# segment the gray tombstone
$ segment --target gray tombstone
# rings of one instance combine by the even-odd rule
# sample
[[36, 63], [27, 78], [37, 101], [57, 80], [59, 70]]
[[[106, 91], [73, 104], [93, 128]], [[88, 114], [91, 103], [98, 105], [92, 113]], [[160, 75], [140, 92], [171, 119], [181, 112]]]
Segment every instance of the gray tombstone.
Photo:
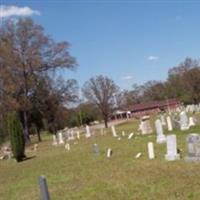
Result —
[[166, 142], [166, 138], [163, 132], [163, 128], [161, 122], [160, 118], [159, 120], [158, 118], [155, 122], [155, 125], [157, 137], [156, 139], [157, 143], [161, 144]]
[[98, 145], [96, 143], [94, 144], [93, 145], [93, 150], [96, 155], [99, 155], [100, 154]]
[[164, 115], [161, 115], [160, 120], [161, 118], [161, 122], [163, 126], [166, 126], [166, 123]]
[[143, 116], [141, 119], [141, 121], [139, 127], [140, 132], [141, 130], [142, 135], [149, 134], [151, 134], [153, 130], [152, 129], [150, 123], [150, 117], [148, 116]]
[[200, 161], [200, 135], [195, 133], [191, 133], [193, 134], [189, 134], [186, 140], [187, 141], [188, 151], [188, 155], [185, 159], [187, 160], [185, 161]]
[[41, 195], [41, 199], [44, 200], [50, 200], [50, 196], [48, 190], [47, 182], [45, 177], [43, 176], [39, 176], [38, 180], [39, 182], [40, 191]]
[[179, 116], [180, 116], [180, 129], [183, 130], [188, 130], [189, 128], [188, 118], [186, 112], [184, 111], [182, 111]]
[[165, 158], [168, 162], [169, 161], [179, 160], [180, 158], [180, 156], [177, 152], [177, 148], [176, 135], [168, 135], [167, 138], [167, 155], [166, 153]]

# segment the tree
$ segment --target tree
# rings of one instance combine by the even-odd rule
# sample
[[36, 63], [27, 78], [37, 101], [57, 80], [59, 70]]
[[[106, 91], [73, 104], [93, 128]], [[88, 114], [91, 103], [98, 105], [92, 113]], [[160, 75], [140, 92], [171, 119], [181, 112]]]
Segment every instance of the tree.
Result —
[[200, 62], [196, 60], [194, 60], [190, 58], [186, 58], [184, 62], [181, 63], [176, 67], [171, 68], [168, 73], [168, 78], [166, 83], [168, 90], [169, 95], [167, 96], [178, 98], [185, 103], [198, 103], [200, 100], [200, 86], [199, 88], [200, 80]]
[[23, 114], [23, 123], [24, 133], [26, 141], [29, 141], [28, 118], [28, 113], [32, 106], [30, 99], [33, 91], [37, 85], [39, 77], [44, 76], [50, 76], [50, 73], [58, 69], [74, 69], [76, 65], [76, 61], [68, 52], [69, 48], [69, 44], [66, 42], [60, 42], [58, 43], [48, 36], [44, 34], [44, 30], [41, 26], [36, 24], [30, 19], [19, 19], [16, 23], [11, 21], [7, 21], [2, 24], [0, 31], [0, 89], [7, 101], [9, 106], [13, 110], [21, 111]]
[[[31, 113], [36, 115], [35, 119], [35, 123], [39, 123], [37, 120], [38, 115], [39, 116], [47, 121], [48, 129], [50, 131], [54, 133], [55, 134], [58, 129], [64, 128], [65, 125], [66, 127], [67, 121], [67, 112], [68, 114], [67, 106], [71, 103], [72, 103], [76, 102], [77, 98], [77, 89], [78, 89], [76, 80], [69, 80], [65, 81], [59, 77], [58, 79], [54, 80], [51, 79], [46, 77], [46, 78], [41, 80], [38, 84], [38, 88], [34, 93], [32, 100], [33, 104], [36, 109], [33, 109]], [[41, 118], [40, 122], [43, 120]]]
[[90, 102], [96, 105], [100, 112], [104, 120], [105, 125], [106, 129], [108, 126], [108, 122], [109, 116], [113, 111], [116, 103], [114, 97], [115, 94], [118, 93], [119, 89], [114, 82], [114, 81], [104, 76], [100, 75], [95, 77], [94, 77], [87, 81], [84, 85], [82, 90], [84, 95], [88, 100]]
[[100, 114], [98, 109], [97, 106], [88, 102], [82, 102], [84, 103], [80, 103], [77, 107], [69, 109], [68, 111], [67, 120], [67, 126], [70, 127], [81, 126], [85, 124], [89, 124], [88, 125], [92, 122], [102, 120], [101, 114]]
[[17, 114], [15, 112], [11, 114], [10, 113], [8, 120], [8, 128], [10, 136], [11, 146], [14, 158], [18, 161], [16, 162], [22, 161], [25, 156], [24, 151], [24, 145], [25, 147], [23, 132], [22, 126], [19, 118]]

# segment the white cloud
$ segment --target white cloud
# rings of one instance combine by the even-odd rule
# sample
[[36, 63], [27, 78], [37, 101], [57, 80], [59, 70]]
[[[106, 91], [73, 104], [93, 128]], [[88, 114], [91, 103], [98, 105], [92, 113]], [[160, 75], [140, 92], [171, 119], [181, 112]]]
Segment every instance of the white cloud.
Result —
[[147, 59], [151, 61], [155, 61], [159, 59], [159, 57], [157, 56], [149, 56]]
[[40, 15], [40, 12], [36, 10], [32, 10], [31, 8], [27, 7], [22, 7], [12, 6], [0, 5], [0, 18], [2, 18], [14, 16], [27, 16], [36, 15]]
[[133, 79], [133, 77], [129, 75], [121, 77], [122, 80], [129, 80]]

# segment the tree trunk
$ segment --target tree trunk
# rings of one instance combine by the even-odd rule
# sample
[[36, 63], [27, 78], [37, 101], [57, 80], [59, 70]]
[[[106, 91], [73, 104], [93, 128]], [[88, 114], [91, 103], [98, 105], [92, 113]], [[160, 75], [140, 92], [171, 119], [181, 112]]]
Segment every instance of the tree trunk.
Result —
[[28, 126], [27, 111], [23, 111], [24, 125], [24, 133], [25, 143], [28, 144], [30, 143], [30, 139], [29, 134]]
[[41, 142], [42, 141], [40, 133], [40, 129], [39, 131], [38, 128], [36, 128], [37, 132], [38, 142]]
[[108, 119], [105, 115], [104, 120], [105, 128], [108, 128]]

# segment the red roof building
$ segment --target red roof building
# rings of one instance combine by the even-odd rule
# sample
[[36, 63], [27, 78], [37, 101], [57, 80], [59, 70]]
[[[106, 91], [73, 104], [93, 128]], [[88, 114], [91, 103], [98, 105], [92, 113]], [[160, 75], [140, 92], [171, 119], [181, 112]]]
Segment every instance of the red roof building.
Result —
[[168, 100], [160, 101], [155, 101], [149, 102], [138, 104], [133, 105], [128, 108], [128, 109], [134, 117], [139, 115], [139, 116], [153, 113], [163, 111], [170, 111], [174, 110], [180, 105], [180, 101], [179, 101], [176, 99], [166, 99]]

